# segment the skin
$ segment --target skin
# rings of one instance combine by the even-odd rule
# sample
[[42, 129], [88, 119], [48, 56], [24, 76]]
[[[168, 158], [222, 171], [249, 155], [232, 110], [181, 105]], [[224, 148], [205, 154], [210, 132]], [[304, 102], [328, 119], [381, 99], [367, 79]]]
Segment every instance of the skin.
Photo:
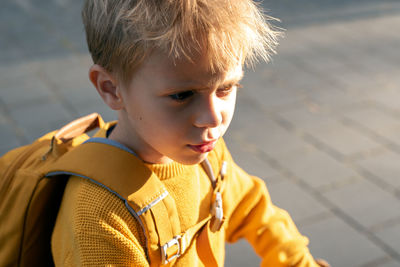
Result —
[[[142, 64], [132, 76], [131, 81], [125, 85], [99, 65], [94, 65], [90, 68], [89, 75], [90, 79], [107, 105], [118, 112], [118, 124], [109, 137], [127, 146], [136, 152], [143, 161], [150, 163], [159, 163], [164, 164], [176, 161], [185, 164], [197, 164], [204, 160], [209, 152], [201, 152], [193, 150], [190, 146], [218, 140], [224, 135], [232, 119], [236, 101], [237, 86], [243, 75], [241, 63], [223, 72], [215, 73], [210, 72], [204, 57], [200, 56], [195, 59], [194, 63], [186, 61], [179, 61], [175, 62], [162, 53], [154, 53]], [[325, 260], [316, 260], [320, 266], [328, 267], [330, 266]]]
[[149, 163], [158, 163], [165, 164], [174, 161], [184, 164], [196, 164], [203, 161], [218, 139], [224, 135], [232, 119], [236, 101], [237, 86], [243, 75], [242, 65], [239, 64], [222, 72], [212, 73], [205, 61], [205, 57], [200, 55], [192, 62], [184, 60], [173, 60], [163, 53], [153, 52], [139, 67], [126, 85], [118, 80], [115, 76], [96, 64], [91, 67], [89, 73], [90, 79], [107, 105], [118, 112], [118, 124], [109, 137], [127, 146], [137, 153], [142, 160]]

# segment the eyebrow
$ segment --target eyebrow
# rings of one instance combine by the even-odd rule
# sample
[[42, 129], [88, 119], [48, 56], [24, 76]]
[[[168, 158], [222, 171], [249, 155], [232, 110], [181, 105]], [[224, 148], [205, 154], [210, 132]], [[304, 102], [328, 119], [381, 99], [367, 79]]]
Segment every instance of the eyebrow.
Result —
[[[208, 86], [201, 86], [193, 84], [194, 85], [188, 85], [171, 87], [165, 90], [168, 92], [183, 91], [205, 91], [210, 89], [210, 87]], [[233, 86], [239, 83], [240, 79], [236, 79], [228, 81], [225, 82], [217, 88], [224, 88]]]
[[[210, 86], [205, 86], [193, 80], [185, 80], [180, 82], [174, 86], [169, 87], [164, 91], [170, 92], [192, 90], [201, 91], [210, 89]], [[233, 86], [241, 81], [244, 75], [244, 71], [242, 69], [240, 73], [240, 74], [236, 75], [229, 79], [223, 82], [218, 88], [225, 87]], [[210, 82], [213, 83], [217, 83], [218, 79], [214, 79]]]

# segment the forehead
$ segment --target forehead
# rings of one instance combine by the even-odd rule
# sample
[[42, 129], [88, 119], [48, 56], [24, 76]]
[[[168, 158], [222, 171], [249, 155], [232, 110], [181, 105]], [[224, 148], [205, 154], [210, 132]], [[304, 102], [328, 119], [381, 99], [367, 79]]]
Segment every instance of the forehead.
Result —
[[237, 82], [243, 77], [242, 63], [239, 61], [231, 66], [228, 66], [222, 70], [213, 71], [208, 63], [206, 55], [199, 55], [193, 58], [193, 60], [181, 59], [174, 59], [163, 53], [158, 52], [151, 54], [143, 64], [142, 70], [152, 74], [154, 79], [159, 79], [173, 83], [178, 83], [183, 85], [188, 84], [197, 84], [207, 86], [212, 86], [230, 82]]

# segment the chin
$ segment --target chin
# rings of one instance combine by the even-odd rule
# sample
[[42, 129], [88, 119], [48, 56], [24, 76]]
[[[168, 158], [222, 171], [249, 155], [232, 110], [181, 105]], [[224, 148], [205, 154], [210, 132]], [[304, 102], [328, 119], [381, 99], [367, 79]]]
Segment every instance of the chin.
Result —
[[207, 156], [209, 152], [205, 153], [204, 153], [194, 156], [188, 157], [184, 157], [174, 160], [182, 164], [187, 165], [193, 165], [201, 163]]

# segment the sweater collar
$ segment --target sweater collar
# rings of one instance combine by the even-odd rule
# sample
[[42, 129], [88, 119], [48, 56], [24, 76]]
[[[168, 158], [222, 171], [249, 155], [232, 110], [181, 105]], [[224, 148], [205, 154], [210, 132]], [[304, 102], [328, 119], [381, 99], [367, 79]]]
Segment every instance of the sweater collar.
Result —
[[[163, 180], [182, 175], [185, 172], [190, 170], [190, 169], [194, 167], [190, 165], [186, 165], [176, 162], [171, 162], [173, 163], [165, 164], [158, 164], [144, 163], [144, 165], [148, 168], [156, 175], [157, 175], [160, 180]], [[107, 138], [108, 136], [115, 127], [117, 122], [113, 121], [115, 122], [108, 123], [104, 129], [100, 129], [95, 135], [95, 137], [98, 137]]]
[[173, 163], [163, 164], [155, 164], [145, 163], [146, 168], [147, 167], [153, 172], [157, 175], [160, 180], [168, 179], [174, 177], [180, 176], [181, 175], [192, 167], [191, 165], [186, 165], [176, 162], [171, 162]]

